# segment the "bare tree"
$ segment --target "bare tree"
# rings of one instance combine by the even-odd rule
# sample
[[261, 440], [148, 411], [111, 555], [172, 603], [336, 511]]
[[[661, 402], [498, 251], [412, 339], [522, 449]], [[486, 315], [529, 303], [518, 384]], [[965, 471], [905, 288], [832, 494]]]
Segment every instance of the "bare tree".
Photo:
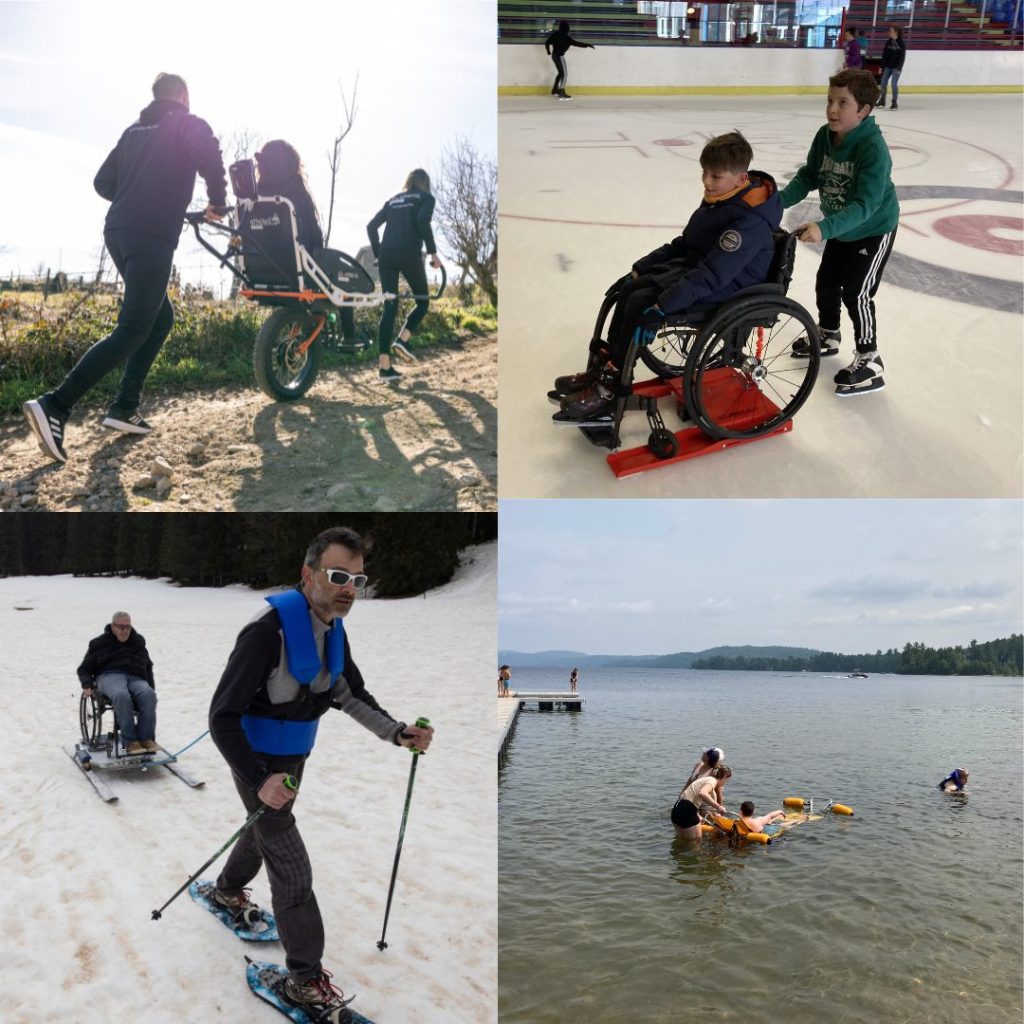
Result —
[[229, 157], [227, 162], [231, 163], [248, 158], [260, 147], [262, 139], [260, 133], [253, 129], [245, 128], [233, 133], [229, 138], [226, 144], [222, 145], [222, 152]]
[[344, 88], [340, 88], [345, 117], [339, 128], [331, 149], [327, 154], [327, 158], [331, 173], [330, 195], [327, 216], [327, 222], [324, 238], [324, 248], [328, 247], [332, 228], [337, 180], [340, 168], [341, 143], [353, 127], [357, 108], [356, 104], [359, 75], [357, 70], [352, 92], [351, 104], [346, 95]]
[[497, 305], [497, 164], [479, 153], [468, 139], [457, 136], [453, 145], [442, 150], [441, 171], [434, 183], [437, 221], [445, 237], [453, 249], [452, 258], [469, 278], [480, 286], [493, 304]]

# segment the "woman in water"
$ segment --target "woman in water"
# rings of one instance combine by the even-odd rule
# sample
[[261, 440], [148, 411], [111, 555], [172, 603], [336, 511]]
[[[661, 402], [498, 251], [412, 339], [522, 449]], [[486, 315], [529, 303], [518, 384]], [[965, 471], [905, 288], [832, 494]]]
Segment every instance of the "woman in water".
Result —
[[721, 814], [726, 813], [726, 809], [720, 798], [721, 788], [732, 774], [728, 766], [720, 763], [712, 769], [710, 775], [700, 777], [684, 787], [672, 809], [671, 818], [677, 838], [684, 839], [697, 839], [701, 838], [700, 815], [706, 807]]

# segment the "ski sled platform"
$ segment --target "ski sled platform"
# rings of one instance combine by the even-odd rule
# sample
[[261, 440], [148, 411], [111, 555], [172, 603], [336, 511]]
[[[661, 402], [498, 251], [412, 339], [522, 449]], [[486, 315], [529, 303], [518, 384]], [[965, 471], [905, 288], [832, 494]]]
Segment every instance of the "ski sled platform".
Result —
[[[257, 997], [273, 1006], [281, 1013], [297, 1024], [317, 1024], [316, 1020], [303, 1011], [286, 1002], [278, 990], [288, 973], [284, 967], [270, 962], [254, 961], [246, 956], [246, 978], [251, 990]], [[369, 1019], [348, 1007], [349, 1018], [346, 1024], [374, 1024]]]
[[165, 768], [191, 788], [201, 788], [205, 782], [194, 778], [181, 768], [174, 756], [161, 747], [155, 752], [138, 755], [127, 755], [105, 749], [91, 750], [88, 744], [79, 742], [73, 748], [61, 747], [75, 763], [100, 797], [107, 803], [115, 803], [119, 798], [110, 788], [102, 776], [118, 772], [142, 772], [159, 767]]
[[768, 845], [792, 828], [807, 822], [821, 820], [827, 811], [846, 816], [853, 816], [853, 809], [829, 800], [819, 813], [814, 812], [814, 801], [801, 798], [787, 797], [783, 802], [786, 812], [785, 817], [766, 825], [762, 832], [752, 832], [739, 819], [716, 814], [706, 814], [701, 826], [702, 834], [726, 838], [731, 846], [749, 843]]
[[275, 919], [270, 912], [261, 908], [261, 922], [252, 926], [241, 925], [234, 920], [230, 912], [213, 900], [214, 881], [208, 880], [199, 880], [191, 884], [188, 889], [189, 894], [193, 901], [211, 913], [239, 938], [245, 941], [263, 942], [278, 941], [279, 937]]
[[618, 449], [618, 434], [622, 413], [591, 420], [571, 420], [558, 413], [552, 418], [559, 426], [575, 426], [593, 445], [613, 450], [605, 459], [615, 477], [629, 476], [662, 466], [669, 466], [744, 444], [793, 431], [793, 420], [785, 420], [772, 429], [749, 436], [743, 434], [777, 418], [780, 412], [776, 404], [755, 388], [746, 387], [738, 375], [727, 369], [709, 371], [703, 384], [702, 401], [714, 409], [715, 422], [725, 422], [729, 430], [741, 436], [729, 437], [713, 436], [694, 423], [675, 432], [667, 428], [655, 409], [658, 398], [675, 395], [677, 412], [682, 420], [689, 421], [681, 379], [640, 381], [633, 385], [632, 396], [638, 407], [650, 413], [651, 431], [646, 443], [630, 449]]

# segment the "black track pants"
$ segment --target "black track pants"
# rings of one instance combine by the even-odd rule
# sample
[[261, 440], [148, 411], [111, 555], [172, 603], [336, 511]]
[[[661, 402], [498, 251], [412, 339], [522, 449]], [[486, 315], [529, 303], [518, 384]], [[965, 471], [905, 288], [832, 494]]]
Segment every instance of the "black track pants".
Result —
[[552, 89], [552, 95], [557, 95], [564, 90], [567, 79], [567, 67], [564, 56], [552, 53], [551, 58], [555, 66], [556, 71], [556, 75]]
[[174, 252], [174, 245], [147, 233], [126, 229], [112, 229], [105, 232], [106, 246], [124, 282], [124, 300], [113, 332], [91, 347], [51, 395], [58, 407], [68, 412], [80, 398], [118, 365], [125, 363], [117, 403], [130, 410], [138, 406], [146, 377], [173, 325], [174, 311], [167, 293]]
[[[320, 972], [325, 939], [322, 918], [312, 886], [312, 868], [293, 813], [294, 799], [279, 810], [268, 809], [236, 843], [216, 883], [217, 888], [232, 896], [251, 884], [262, 866], [266, 866], [271, 889], [273, 910], [286, 956], [286, 966], [299, 980], [306, 980]], [[235, 784], [248, 816], [262, 806], [255, 792], [234, 775]], [[289, 765], [275, 766], [273, 770], [291, 773], [301, 782], [304, 761]]]
[[[416, 301], [415, 307], [408, 316], [402, 328], [414, 333], [429, 309], [428, 287], [422, 254], [418, 252], [405, 252], [393, 250], [381, 250], [378, 267], [382, 291], [397, 293], [399, 282], [399, 273], [403, 276], [411, 292], [425, 297]], [[390, 354], [394, 322], [397, 312], [398, 300], [389, 300], [384, 303], [378, 334], [379, 354]]]
[[853, 324], [857, 351], [877, 350], [877, 336], [874, 297], [878, 289], [885, 266], [891, 252], [896, 234], [895, 230], [884, 235], [869, 237], [845, 243], [834, 239], [827, 240], [816, 278], [816, 296], [819, 326], [829, 330], [838, 330], [840, 326], [841, 306], [845, 306]]
[[656, 283], [650, 275], [642, 275], [638, 278], [629, 280], [620, 287], [608, 331], [608, 340], [612, 362], [621, 370], [630, 343], [637, 327], [642, 321], [644, 310], [657, 302], [659, 296], [664, 289]]

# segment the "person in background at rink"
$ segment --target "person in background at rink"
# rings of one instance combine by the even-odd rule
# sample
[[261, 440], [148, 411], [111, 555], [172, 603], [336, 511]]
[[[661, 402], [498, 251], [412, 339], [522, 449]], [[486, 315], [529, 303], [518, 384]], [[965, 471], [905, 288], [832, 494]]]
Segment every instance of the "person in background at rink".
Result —
[[886, 90], [890, 80], [892, 85], [892, 103], [890, 109], [894, 110], [898, 109], [898, 83], [904, 63], [906, 54], [906, 48], [902, 35], [902, 29], [897, 26], [890, 26], [888, 33], [889, 37], [886, 42], [882, 55], [882, 74], [880, 83], [881, 95], [875, 106], [884, 109], [886, 98]]
[[545, 41], [545, 51], [551, 57], [556, 69], [556, 76], [552, 87], [551, 94], [560, 100], [569, 100], [573, 99], [565, 91], [565, 86], [567, 82], [567, 68], [564, 56], [570, 47], [589, 48], [594, 49], [593, 44], [582, 43], [570, 37], [570, 27], [568, 21], [561, 20], [558, 28], [550, 33]]

